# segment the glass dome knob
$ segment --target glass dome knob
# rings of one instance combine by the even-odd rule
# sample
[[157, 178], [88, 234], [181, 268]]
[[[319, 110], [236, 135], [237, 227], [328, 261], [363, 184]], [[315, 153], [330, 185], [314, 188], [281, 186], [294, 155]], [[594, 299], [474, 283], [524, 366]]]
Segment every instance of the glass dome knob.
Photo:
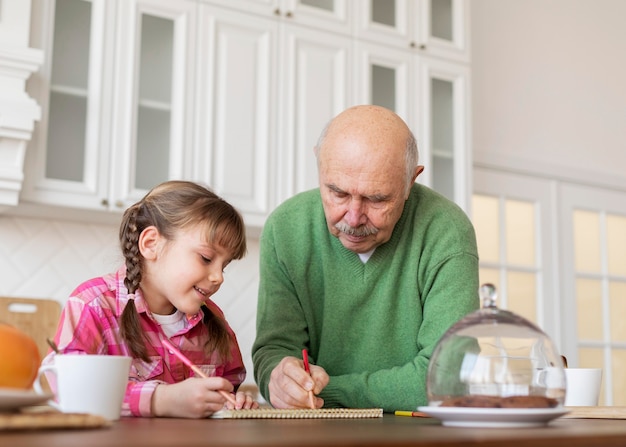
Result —
[[480, 287], [479, 292], [483, 308], [496, 308], [497, 293], [496, 289], [494, 285], [490, 283], [485, 283]]

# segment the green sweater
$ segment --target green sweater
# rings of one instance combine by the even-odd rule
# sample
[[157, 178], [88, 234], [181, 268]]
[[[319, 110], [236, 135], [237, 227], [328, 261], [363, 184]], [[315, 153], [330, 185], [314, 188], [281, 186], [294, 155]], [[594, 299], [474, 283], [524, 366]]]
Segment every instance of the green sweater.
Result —
[[339, 240], [330, 234], [326, 224], [319, 189], [301, 193], [279, 206], [267, 220], [260, 241], [260, 275], [256, 338], [252, 350], [255, 379], [264, 397], [269, 401], [268, 386], [271, 372], [284, 356], [301, 357], [302, 348], [308, 348], [311, 363], [322, 366], [330, 376], [330, 382], [320, 395], [325, 401], [324, 407], [345, 407], [356, 408], [381, 407], [387, 412], [412, 409], [427, 404], [426, 381], [429, 359], [439, 339], [451, 325], [468, 313], [478, 309], [478, 257], [473, 226], [463, 211], [453, 203], [425, 186], [415, 184], [390, 240], [376, 249], [367, 263], [363, 264], [357, 254], [344, 248]]

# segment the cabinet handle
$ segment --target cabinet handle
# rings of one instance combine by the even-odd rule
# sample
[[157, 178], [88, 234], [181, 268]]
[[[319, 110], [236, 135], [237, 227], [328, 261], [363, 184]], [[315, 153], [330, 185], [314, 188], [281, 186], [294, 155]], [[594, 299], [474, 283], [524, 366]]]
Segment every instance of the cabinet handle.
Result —
[[106, 199], [102, 199], [101, 201], [101, 205], [104, 207], [108, 207], [109, 205], [109, 201]]
[[287, 11], [287, 13], [285, 14], [287, 18], [291, 18], [293, 15], [291, 11]]
[[280, 16], [281, 14], [281, 12], [280, 8], [276, 8], [274, 11], [274, 13], [276, 16]]
[[420, 50], [424, 50], [426, 49], [426, 45], [425, 44], [421, 44], [418, 46], [416, 42], [412, 41], [411, 40], [410, 45], [409, 43], [410, 48], [414, 48], [418, 47]]
[[118, 208], [123, 208], [124, 206], [124, 202], [120, 200], [118, 200], [115, 202], [115, 206]]

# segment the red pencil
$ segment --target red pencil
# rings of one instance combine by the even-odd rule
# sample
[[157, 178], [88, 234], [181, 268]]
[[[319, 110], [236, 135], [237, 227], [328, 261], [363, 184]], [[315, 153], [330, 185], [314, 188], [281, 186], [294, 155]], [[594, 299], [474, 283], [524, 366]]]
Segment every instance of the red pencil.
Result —
[[[308, 353], [306, 349], [302, 349], [302, 355], [304, 364], [304, 368], [306, 372], [310, 375], [311, 375], [310, 370], [308, 359]], [[309, 402], [311, 409], [315, 409], [316, 407], [314, 394], [312, 390], [308, 391], [309, 398]]]

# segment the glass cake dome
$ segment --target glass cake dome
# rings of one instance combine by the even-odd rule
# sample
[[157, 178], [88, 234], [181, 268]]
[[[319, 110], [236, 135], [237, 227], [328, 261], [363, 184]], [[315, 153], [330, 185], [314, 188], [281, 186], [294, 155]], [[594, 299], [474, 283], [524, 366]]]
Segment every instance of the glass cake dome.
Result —
[[430, 406], [512, 408], [549, 408], [563, 406], [566, 388], [563, 360], [548, 335], [533, 323], [509, 311], [498, 309], [496, 305], [496, 288], [491, 284], [484, 284], [479, 288], [483, 307], [461, 319], [446, 332], [435, 348], [429, 364], [427, 382], [427, 392]]

